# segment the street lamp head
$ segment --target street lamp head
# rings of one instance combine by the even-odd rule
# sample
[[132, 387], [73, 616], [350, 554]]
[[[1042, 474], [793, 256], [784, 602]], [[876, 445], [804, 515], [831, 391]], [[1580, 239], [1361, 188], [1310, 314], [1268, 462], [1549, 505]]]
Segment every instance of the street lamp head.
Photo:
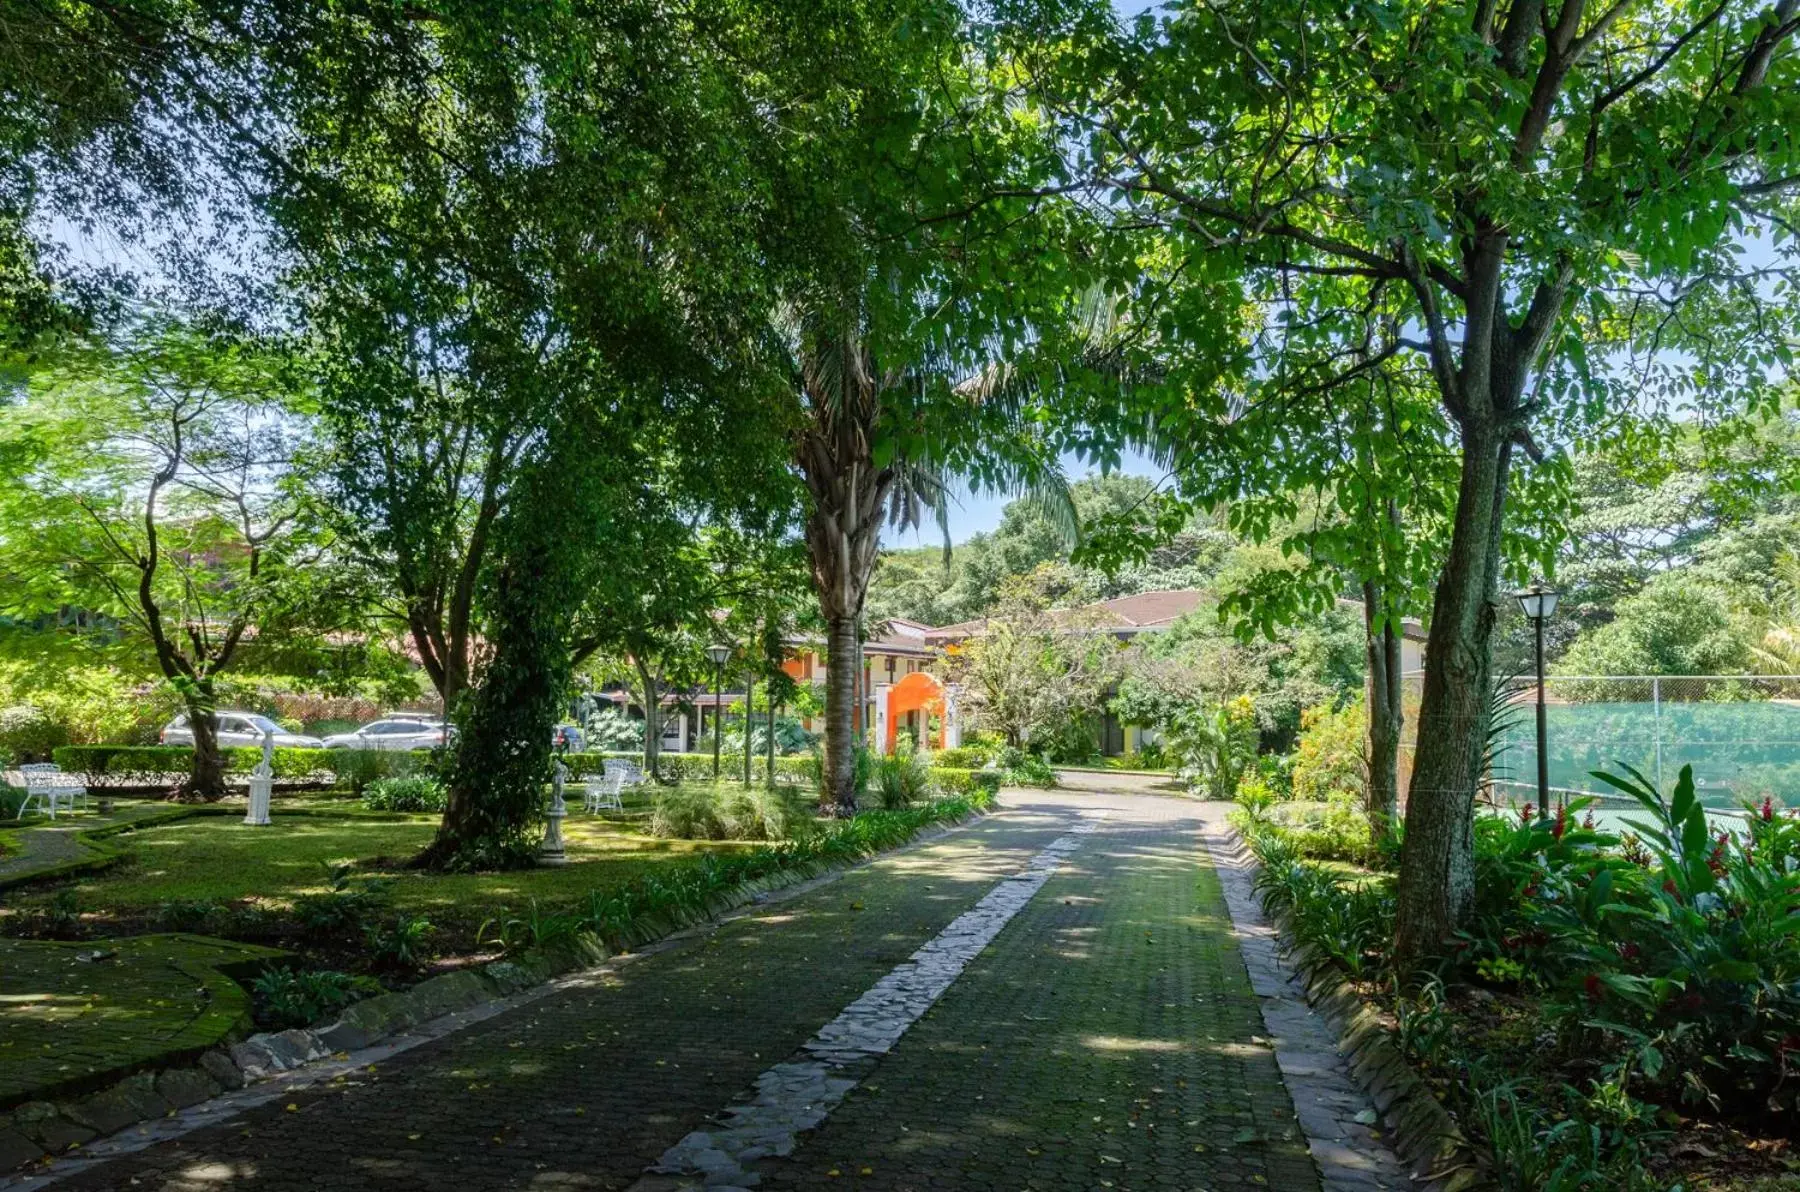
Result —
[[1559, 598], [1558, 592], [1539, 583], [1530, 588], [1513, 593], [1524, 613], [1530, 620], [1537, 621], [1546, 619], [1554, 614]]
[[729, 658], [732, 652], [731, 647], [724, 644], [716, 643], [706, 647], [705, 653], [711, 662], [716, 666], [722, 666]]

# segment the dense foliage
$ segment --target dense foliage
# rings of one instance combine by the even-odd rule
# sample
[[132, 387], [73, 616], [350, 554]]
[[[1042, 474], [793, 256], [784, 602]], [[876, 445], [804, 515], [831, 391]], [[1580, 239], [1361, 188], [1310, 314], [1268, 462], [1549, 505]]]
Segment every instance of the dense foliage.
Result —
[[[1742, 819], [1710, 821], [1686, 768], [1667, 797], [1638, 774], [1608, 780], [1636, 804], [1619, 831], [1597, 829], [1587, 799], [1544, 815], [1534, 808], [1476, 819], [1476, 906], [1464, 929], [1433, 961], [1427, 983], [1397, 996], [1400, 1037], [1427, 1069], [1449, 1077], [1452, 1103], [1494, 1150], [1506, 1188], [1660, 1187], [1645, 1170], [1673, 1112], [1756, 1128], [1769, 1112], [1791, 1113], [1796, 1093], [1790, 1086], [1800, 985], [1800, 817], [1767, 801], [1746, 807]], [[1258, 882], [1268, 907], [1286, 916], [1297, 938], [1355, 977], [1379, 984], [1394, 974], [1392, 879], [1385, 873], [1350, 875], [1303, 858], [1329, 854], [1301, 825], [1289, 826], [1261, 809], [1243, 820], [1263, 867]]]

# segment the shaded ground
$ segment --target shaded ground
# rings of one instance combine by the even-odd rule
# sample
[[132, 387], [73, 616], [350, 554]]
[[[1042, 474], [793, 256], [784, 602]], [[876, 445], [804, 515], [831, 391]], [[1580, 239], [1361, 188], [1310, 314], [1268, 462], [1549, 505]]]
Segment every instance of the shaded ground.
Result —
[[105, 1079], [153, 1062], [195, 1053], [216, 1044], [249, 1024], [250, 998], [240, 984], [221, 971], [279, 956], [271, 950], [188, 936], [163, 935], [87, 944], [0, 940], [0, 1108], [79, 1087], [96, 1087]]
[[60, 816], [54, 821], [34, 813], [22, 821], [7, 821], [5, 835], [7, 846], [0, 854], [0, 881], [24, 878], [95, 854], [94, 850], [77, 838], [79, 833], [100, 827], [150, 818], [169, 813], [168, 804], [120, 800], [110, 814], [86, 813]]
[[811, 1141], [792, 1163], [767, 1168], [777, 1187], [1118, 1189], [1267, 1187], [1298, 1192], [1319, 1187], [1235, 946], [1216, 878], [1194, 847], [1190, 804], [1135, 800], [1129, 815], [1115, 813]]
[[1111, 816], [815, 1136], [764, 1180], [781, 1186], [1311, 1189], [1317, 1185], [1225, 919], [1216, 882], [1197, 849], [1191, 803], [1122, 797], [1010, 791], [1007, 810], [917, 849], [882, 859], [796, 897], [405, 1054], [372, 1071], [247, 1112], [234, 1121], [71, 1176], [67, 1188], [212, 1189], [616, 1188], [626, 1187], [671, 1144], [744, 1095], [758, 1074], [788, 1057], [837, 1013], [1070, 826], [1075, 808], [1113, 807]]

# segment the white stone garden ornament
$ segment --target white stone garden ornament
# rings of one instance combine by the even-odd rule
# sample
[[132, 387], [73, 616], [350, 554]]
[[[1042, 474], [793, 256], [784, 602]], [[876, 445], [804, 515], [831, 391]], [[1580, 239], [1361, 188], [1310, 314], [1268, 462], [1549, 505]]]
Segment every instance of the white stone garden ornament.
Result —
[[272, 731], [265, 730], [263, 735], [261, 760], [253, 770], [249, 782], [249, 805], [243, 822], [248, 825], [267, 825], [271, 824], [270, 805], [272, 791], [274, 736]]

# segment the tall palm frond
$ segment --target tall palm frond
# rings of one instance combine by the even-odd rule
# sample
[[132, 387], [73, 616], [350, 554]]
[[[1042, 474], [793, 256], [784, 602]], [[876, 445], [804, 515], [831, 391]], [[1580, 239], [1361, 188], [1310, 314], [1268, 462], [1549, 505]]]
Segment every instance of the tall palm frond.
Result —
[[1767, 674], [1800, 674], [1800, 556], [1784, 551], [1774, 562], [1775, 583], [1773, 597], [1764, 620], [1761, 641], [1750, 649], [1756, 668]]

